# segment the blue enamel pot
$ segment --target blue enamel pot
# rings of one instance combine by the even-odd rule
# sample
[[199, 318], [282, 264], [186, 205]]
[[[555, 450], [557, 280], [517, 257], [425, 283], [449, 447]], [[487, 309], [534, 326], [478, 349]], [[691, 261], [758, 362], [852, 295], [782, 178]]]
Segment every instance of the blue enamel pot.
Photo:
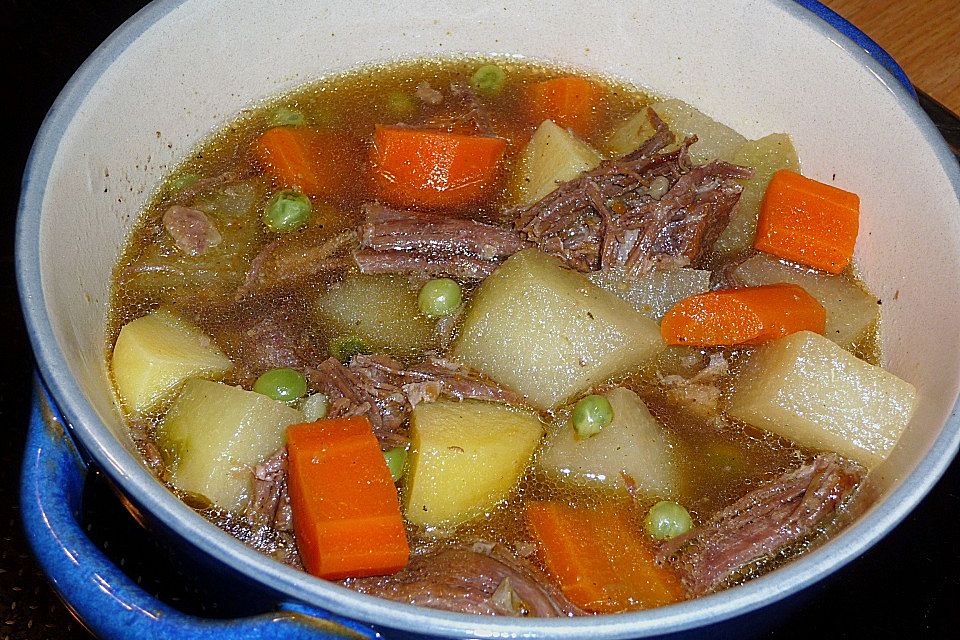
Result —
[[[670, 0], [593, 3], [520, 1], [493, 5], [454, 0], [379, 2], [156, 0], [114, 32], [75, 74], [48, 115], [34, 146], [23, 184], [17, 232], [17, 267], [22, 303], [40, 372], [21, 486], [24, 521], [34, 552], [53, 584], [82, 622], [102, 638], [312, 638], [326, 635], [461, 638], [539, 637], [557, 640], [656, 637], [714, 637], [722, 630], [752, 628], [805, 588], [840, 570], [897, 525], [935, 483], [958, 450], [960, 424], [955, 413], [960, 370], [960, 172], [949, 150], [921, 110], [903, 73], [885, 53], [853, 27], [813, 0], [731, 0], [718, 4]], [[245, 107], [309, 80], [370, 63], [440, 54], [514, 55], [564, 64], [630, 81], [659, 94], [678, 97], [752, 138], [779, 130], [791, 133], [807, 175], [828, 180], [832, 174], [862, 197], [863, 218], [855, 265], [872, 291], [884, 300], [882, 326], [884, 366], [917, 386], [921, 401], [915, 417], [889, 459], [870, 474], [870, 491], [877, 497], [851, 525], [824, 545], [767, 575], [718, 594], [654, 610], [600, 617], [508, 620], [429, 610], [368, 597], [291, 569], [253, 551], [200, 517], [157, 482], [140, 460], [116, 409], [106, 370], [105, 333], [111, 269], [139, 211], [163, 178], [200, 140], [234, 118]], [[106, 558], [77, 525], [80, 494], [88, 467], [100, 469], [138, 519], [202, 571], [232, 585], [267, 615], [234, 620], [205, 620], [186, 616], [149, 596]]]

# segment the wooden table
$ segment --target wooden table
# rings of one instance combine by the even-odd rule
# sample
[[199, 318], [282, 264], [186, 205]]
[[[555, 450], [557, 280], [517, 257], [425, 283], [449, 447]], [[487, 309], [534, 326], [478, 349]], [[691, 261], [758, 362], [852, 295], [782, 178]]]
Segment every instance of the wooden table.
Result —
[[889, 53], [898, 62], [915, 85], [955, 113], [960, 114], [960, 0], [820, 0], [856, 25]]

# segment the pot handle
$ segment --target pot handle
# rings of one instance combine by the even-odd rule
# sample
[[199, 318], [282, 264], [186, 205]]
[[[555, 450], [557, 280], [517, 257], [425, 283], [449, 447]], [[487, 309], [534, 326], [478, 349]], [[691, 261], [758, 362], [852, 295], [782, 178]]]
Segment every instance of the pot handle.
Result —
[[847, 20], [817, 0], [793, 0], [798, 4], [809, 10], [828, 23], [845, 36], [857, 44], [897, 79], [914, 99], [918, 99], [917, 93], [912, 84], [903, 70], [890, 54], [863, 32]]
[[81, 622], [98, 637], [111, 640], [131, 637], [161, 640], [182, 640], [187, 637], [223, 640], [300, 640], [383, 639], [380, 634], [365, 626], [310, 607], [292, 603], [281, 606], [279, 611], [258, 616], [231, 620], [206, 619], [185, 615], [149, 595], [112, 563], [85, 534], [79, 520], [82, 492], [87, 471], [41, 381], [36, 380], [20, 486], [21, 512], [26, 534], [37, 560], [54, 587]]

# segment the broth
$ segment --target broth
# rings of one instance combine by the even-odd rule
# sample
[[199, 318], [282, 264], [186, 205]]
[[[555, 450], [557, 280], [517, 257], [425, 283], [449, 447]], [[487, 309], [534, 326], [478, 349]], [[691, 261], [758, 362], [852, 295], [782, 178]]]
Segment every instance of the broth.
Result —
[[[311, 84], [246, 112], [199, 147], [163, 184], [145, 209], [115, 270], [108, 339], [111, 350], [124, 326], [163, 307], [195, 323], [234, 363], [220, 380], [250, 390], [260, 374], [261, 346], [280, 339], [260, 322], [268, 318], [296, 334], [290, 343], [303, 348], [291, 363], [305, 357], [313, 367], [333, 355], [344, 330], [321, 305], [358, 272], [353, 262], [288, 280], [285, 272], [328, 259], [316, 252], [340, 237], [357, 242], [349, 233], [365, 223], [365, 204], [382, 198], [368, 166], [375, 128], [380, 124], [496, 136], [506, 140], [499, 177], [481, 197], [464, 204], [432, 209], [445, 215], [509, 229], [524, 185], [517, 168], [541, 121], [528, 108], [530, 89], [546, 80], [570, 76], [569, 71], [515, 60], [420, 60], [365, 69]], [[636, 392], [659, 423], [676, 463], [679, 487], [672, 499], [687, 508], [695, 524], [704, 524], [730, 504], [815, 459], [820, 449], [804, 446], [726, 414], [739, 374], [756, 356], [754, 345], [729, 348], [671, 347], [645, 365], [589, 386], [594, 394], [622, 386]], [[405, 529], [413, 555], [438, 547], [467, 547], [478, 540], [498, 543], [547, 576], [552, 570], [537, 550], [524, 514], [527, 503], [562, 503], [587, 512], [609, 504], [627, 512], [637, 531], [644, 530], [644, 515], [663, 495], [612, 488], [603, 482], [572, 483], [546, 471], [539, 462], [558, 432], [570, 428], [571, 403], [544, 408], [532, 403], [547, 435], [514, 488], [479, 515], [456, 527], [420, 526], [406, 520]], [[333, 192], [310, 196], [311, 214], [303, 228], [287, 233], [275, 233], [261, 222], [272, 194], [291, 187], [252, 151], [263, 133], [280, 125], [323, 131], [328, 144], [337, 149], [338, 186]], [[120, 400], [144, 457], [166, 484], [207, 518], [248, 545], [300, 567], [295, 536], [270, 522], [250, 520], [239, 510], [224, 509], [205, 496], [178, 487], [170, 471], [184, 454], [158, 435], [177, 396], [169, 394], [141, 412]], [[588, 129], [577, 133], [582, 142], [610, 159], [613, 132], [659, 99], [622, 83], [592, 76], [588, 81], [599, 90]], [[165, 216], [171, 207], [186, 207], [212, 221], [221, 239], [196, 255], [188, 255], [169, 232]], [[433, 320], [402, 318], [419, 349], [388, 345], [380, 350], [413, 368], [430, 351], [449, 356], [449, 344], [461, 338], [462, 317], [445, 337], [416, 333], [417, 323], [440, 324]], [[830, 520], [818, 522], [813, 533], [757, 559], [724, 582], [724, 587], [767, 570], [814, 543], [830, 526]], [[751, 249], [732, 255], [708, 255], [698, 263], [713, 270], [713, 288], [726, 286], [717, 278], [757, 252]], [[485, 95], [470, 84], [478, 67], [493, 64], [507, 77], [496, 95]], [[848, 349], [873, 365], [878, 361], [875, 321]], [[402, 273], [389, 282], [400, 301], [404, 286], [413, 297], [431, 274]], [[463, 298], [469, 306], [486, 281], [461, 277]], [[291, 244], [282, 262], [272, 254], [258, 264], [257, 257], [282, 240]], [[247, 273], [263, 267], [270, 286], [260, 286]], [[833, 277], [861, 290], [850, 268]], [[721, 371], [698, 382], [696, 376], [722, 362]], [[346, 581], [367, 592], [386, 594], [360, 582]], [[409, 499], [409, 486], [401, 483], [401, 501]], [[309, 393], [318, 392], [316, 380], [308, 378]], [[648, 606], [635, 601], [628, 609]], [[407, 421], [397, 432], [406, 435]]]

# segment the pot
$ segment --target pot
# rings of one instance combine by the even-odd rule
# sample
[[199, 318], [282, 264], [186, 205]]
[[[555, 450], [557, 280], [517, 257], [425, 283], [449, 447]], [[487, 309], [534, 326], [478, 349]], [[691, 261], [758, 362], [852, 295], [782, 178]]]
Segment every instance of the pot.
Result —
[[[42, 566], [82, 621], [102, 637], [306, 638], [324, 634], [400, 637], [541, 637], [555, 639], [607, 639], [707, 633], [706, 629], [782, 601], [845, 566], [895, 526], [929, 490], [954, 456], [960, 442], [960, 422], [954, 414], [960, 379], [960, 331], [955, 320], [960, 302], [960, 173], [947, 147], [916, 103], [902, 72], [875, 44], [814, 1], [736, 0], [720, 3], [609, 1], [602, 12], [592, 3], [513, 2], [506, 6], [453, 0], [383, 3], [285, 1], [274, 3], [157, 0], [124, 24], [84, 64], [61, 94], [37, 138], [24, 181], [17, 232], [17, 265], [22, 301], [40, 373], [22, 486], [24, 524]], [[863, 215], [855, 263], [866, 284], [883, 300], [882, 345], [884, 367], [918, 386], [920, 409], [891, 457], [870, 476], [877, 498], [852, 525], [821, 547], [762, 578], [708, 597], [650, 611], [568, 620], [482, 618], [417, 608], [365, 596], [275, 563], [208, 523], [164, 488], [143, 465], [115, 407], [107, 376], [104, 341], [111, 269], [139, 211], [160, 181], [194, 146], [249, 105], [312, 79], [370, 63], [438, 54], [505, 54], [556, 62], [630, 81], [653, 92], [681, 98], [751, 138], [783, 130], [792, 135], [807, 175], [860, 193]], [[86, 539], [75, 521], [84, 469], [90, 463], [103, 470], [136, 516], [207, 570], [242, 585], [251, 602], [275, 608], [277, 613], [229, 622], [187, 617], [146, 595]]]

